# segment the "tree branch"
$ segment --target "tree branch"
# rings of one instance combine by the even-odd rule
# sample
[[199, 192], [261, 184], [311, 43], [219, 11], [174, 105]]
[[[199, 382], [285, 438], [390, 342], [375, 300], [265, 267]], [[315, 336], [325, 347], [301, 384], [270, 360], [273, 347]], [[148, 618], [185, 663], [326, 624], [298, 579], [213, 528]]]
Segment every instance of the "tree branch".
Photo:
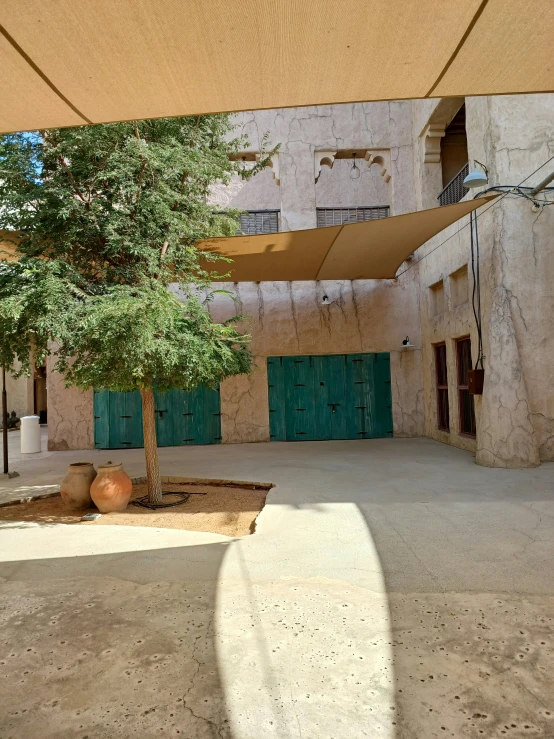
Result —
[[90, 201], [85, 198], [79, 189], [72, 174], [63, 157], [64, 156], [58, 156], [57, 159], [62, 166], [66, 172], [69, 178], [72, 185], [74, 191], [79, 198], [85, 205], [86, 209], [90, 211], [91, 207]]

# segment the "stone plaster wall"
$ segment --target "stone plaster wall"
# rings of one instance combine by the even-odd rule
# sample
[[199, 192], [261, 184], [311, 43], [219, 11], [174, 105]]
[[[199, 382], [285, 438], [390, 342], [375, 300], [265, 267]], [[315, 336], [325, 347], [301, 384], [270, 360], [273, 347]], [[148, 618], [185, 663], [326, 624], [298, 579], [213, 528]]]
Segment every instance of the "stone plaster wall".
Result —
[[[225, 286], [236, 294], [237, 304], [221, 296], [210, 306], [215, 317], [223, 319], [237, 311], [251, 316], [248, 327], [253, 336], [252, 348], [257, 360], [253, 374], [227, 380], [221, 387], [223, 443], [269, 441], [266, 359], [269, 355], [391, 351], [391, 362], [394, 428], [396, 436], [415, 436], [423, 434], [423, 389], [420, 351], [400, 352], [401, 341], [408, 333], [419, 346], [418, 285], [416, 273], [412, 279], [393, 281], [240, 283]], [[267, 130], [271, 144], [280, 144], [277, 185], [274, 171], [268, 168], [246, 183], [236, 177], [228, 187], [215, 186], [210, 200], [220, 206], [247, 209], [281, 209], [281, 230], [313, 228], [316, 224], [316, 206], [389, 205], [395, 215], [414, 210], [411, 102], [394, 102], [263, 111], [237, 115], [237, 123], [250, 139], [249, 154], [259, 152], [263, 135]], [[92, 394], [64, 389], [60, 377], [49, 377], [49, 446], [54, 449], [92, 447]], [[324, 165], [315, 184], [315, 151], [329, 151], [357, 151], [360, 180], [349, 179], [350, 161], [335, 159], [332, 169]], [[387, 166], [387, 178], [380, 163], [369, 164], [362, 158], [367, 150], [383, 156]], [[324, 294], [329, 295], [330, 305], [320, 303]]]
[[[454, 338], [470, 334], [475, 361], [477, 338], [470, 304], [455, 308], [451, 305], [449, 275], [470, 260], [470, 238], [467, 218], [443, 232], [416, 253], [417, 261], [444, 242], [430, 257], [418, 262], [421, 288], [421, 316], [425, 401], [425, 434], [457, 446], [475, 449], [477, 462], [489, 466], [512, 467], [534, 466], [541, 460], [554, 460], [554, 396], [552, 316], [554, 312], [554, 208], [548, 207], [534, 213], [530, 202], [509, 196], [479, 218], [481, 266], [483, 335], [486, 373], [484, 395], [476, 398], [477, 442], [459, 436], [456, 393], [450, 388], [451, 434], [437, 431], [435, 373], [431, 343], [446, 340], [449, 357], [449, 377], [455, 380]], [[517, 185], [553, 155], [552, 124], [554, 117], [554, 95], [534, 95], [466, 99], [467, 128], [469, 157], [477, 159], [488, 166], [490, 184]], [[446, 309], [442, 315], [431, 316], [429, 287], [440, 279], [445, 279]], [[441, 105], [434, 100], [414, 104], [414, 126], [421, 126], [421, 110], [431, 120]], [[535, 186], [553, 167], [549, 165], [524, 183]], [[419, 195], [421, 206], [435, 194], [423, 189]], [[416, 165], [423, 149], [422, 138], [415, 149]]]
[[[251, 317], [244, 327], [252, 333], [252, 349], [256, 357], [256, 368], [251, 375], [228, 379], [221, 386], [223, 443], [269, 440], [269, 414], [267, 390], [266, 357], [274, 355], [332, 354], [391, 351], [394, 436], [418, 436], [423, 434], [423, 391], [421, 381], [421, 352], [398, 349], [407, 333], [419, 347], [420, 342], [417, 303], [418, 284], [416, 276], [402, 282], [388, 281], [352, 281], [231, 283], [224, 286], [236, 295], [236, 305], [230, 298], [218, 297], [210, 309], [215, 319], [224, 320], [239, 312]], [[331, 302], [328, 306], [321, 302], [325, 293]]]
[[[411, 101], [392, 102], [320, 106], [251, 112], [238, 115], [237, 122], [250, 141], [249, 153], [259, 151], [264, 134], [268, 131], [271, 144], [279, 144], [279, 168], [282, 231], [316, 227], [316, 205], [326, 206], [361, 205], [390, 205], [393, 215], [415, 210], [413, 179], [413, 167]], [[368, 168], [367, 162], [358, 159], [357, 163], [363, 173], [359, 180], [352, 180], [347, 176], [348, 164], [338, 159], [329, 173], [325, 165], [316, 186], [314, 172], [314, 156], [316, 151], [356, 151], [361, 157], [366, 150], [385, 153], [390, 159], [390, 184], [377, 182], [380, 175], [379, 165], [374, 164], [369, 168], [371, 176], [365, 174]], [[261, 190], [259, 200], [252, 181], [253, 206], [241, 199], [240, 207], [267, 207], [255, 204], [266, 201], [267, 194], [265, 188]], [[377, 202], [367, 201], [375, 197]]]
[[34, 385], [32, 377], [25, 377], [15, 378], [7, 373], [6, 376], [6, 386], [8, 414], [15, 410], [18, 417], [34, 414]]
[[[454, 302], [451, 275], [467, 264], [469, 269], [469, 293], [472, 286], [467, 219], [455, 224], [422, 247], [401, 269], [398, 281], [246, 283], [228, 285], [238, 303], [220, 296], [211, 306], [214, 317], [224, 319], [238, 311], [250, 316], [249, 326], [257, 366], [251, 376], [228, 379], [221, 387], [223, 442], [268, 441], [266, 356], [279, 355], [390, 351], [395, 436], [425, 435], [476, 453], [478, 463], [496, 466], [531, 466], [554, 457], [554, 335], [552, 331], [554, 255], [554, 207], [533, 213], [529, 202], [508, 197], [480, 218], [483, 335], [486, 373], [484, 398], [476, 397], [477, 440], [460, 435], [456, 383], [455, 339], [470, 335], [475, 361], [477, 338], [470, 300]], [[219, 205], [251, 209], [280, 208], [282, 231], [315, 227], [317, 206], [390, 205], [392, 215], [438, 206], [436, 198], [441, 189], [440, 134], [465, 100], [461, 99], [362, 104], [263, 111], [237, 115], [239, 126], [251, 139], [250, 153], [258, 151], [265, 131], [273, 144], [281, 144], [277, 165], [245, 184], [238, 180], [226, 188], [215, 188], [213, 198]], [[517, 184], [554, 153], [551, 134], [554, 106], [552, 95], [465, 99], [469, 156], [487, 164], [490, 184]], [[59, 380], [49, 376], [49, 407], [51, 448], [92, 447], [92, 395], [63, 390]], [[450, 384], [450, 434], [437, 430], [433, 343], [446, 341]], [[391, 181], [383, 179], [380, 166], [357, 160], [363, 176], [353, 181], [348, 176], [350, 161], [335, 159], [332, 170], [323, 165], [316, 185], [314, 163], [316, 152], [367, 151], [384, 155]], [[437, 314], [432, 310], [430, 287], [440, 280], [444, 282], [444, 308]], [[416, 350], [399, 351], [400, 342], [408, 334]], [[544, 169], [526, 184], [535, 184], [547, 173]], [[323, 294], [328, 294], [331, 305], [321, 304]]]
[[47, 358], [48, 425], [48, 450], [61, 451], [72, 449], [88, 449], [94, 447], [93, 415], [93, 395], [92, 391], [83, 392], [74, 388], [66, 388], [62, 376], [52, 370], [54, 362], [51, 358]]

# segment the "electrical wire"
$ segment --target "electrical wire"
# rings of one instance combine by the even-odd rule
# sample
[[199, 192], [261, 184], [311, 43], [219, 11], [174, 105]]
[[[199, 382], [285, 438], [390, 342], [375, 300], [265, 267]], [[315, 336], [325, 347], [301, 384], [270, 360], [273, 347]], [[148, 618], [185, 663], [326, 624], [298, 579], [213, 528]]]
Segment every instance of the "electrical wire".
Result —
[[[527, 176], [516, 186], [507, 191], [498, 198], [486, 208], [478, 214], [475, 214], [476, 221], [489, 210], [500, 202], [515, 189], [519, 188], [529, 179], [554, 159], [554, 155], [544, 162], [535, 170]], [[396, 275], [394, 279], [397, 279], [422, 261], [445, 244], [469, 225], [469, 223], [466, 223], [454, 233], [430, 251], [404, 270]], [[482, 193], [478, 193], [475, 197], [484, 194]], [[548, 188], [546, 189], [550, 190], [553, 188]]]
[[[480, 262], [478, 232], [477, 219], [475, 213], [471, 211], [470, 218], [471, 263], [473, 280], [472, 306], [475, 319], [478, 337], [478, 354], [474, 369], [479, 369], [479, 363], [484, 370], [483, 359], [484, 359], [482, 351], [483, 347], [482, 338], [481, 303], [480, 276]], [[477, 297], [477, 307], [476, 304], [476, 295]]]

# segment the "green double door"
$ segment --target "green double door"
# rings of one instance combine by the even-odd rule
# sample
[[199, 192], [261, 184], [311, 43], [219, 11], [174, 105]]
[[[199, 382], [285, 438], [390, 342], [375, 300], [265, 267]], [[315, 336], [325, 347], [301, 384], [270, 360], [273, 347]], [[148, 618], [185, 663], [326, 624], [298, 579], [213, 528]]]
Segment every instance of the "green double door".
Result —
[[[173, 446], [197, 444], [212, 444], [221, 442], [220, 391], [201, 387], [191, 392], [174, 389], [167, 392], [155, 392], [155, 414], [158, 446]], [[139, 392], [113, 392], [105, 390], [94, 390], [94, 427], [95, 447], [106, 449], [136, 448], [144, 447], [141, 398]]]
[[270, 441], [297, 441], [391, 437], [393, 433], [390, 366], [390, 355], [385, 353], [336, 355], [271, 357], [267, 358], [269, 398]]

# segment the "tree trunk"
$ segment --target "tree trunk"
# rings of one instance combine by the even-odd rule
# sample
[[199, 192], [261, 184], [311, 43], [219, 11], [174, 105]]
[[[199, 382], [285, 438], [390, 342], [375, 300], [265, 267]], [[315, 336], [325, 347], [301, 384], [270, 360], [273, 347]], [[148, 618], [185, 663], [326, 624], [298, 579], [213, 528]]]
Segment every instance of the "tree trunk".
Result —
[[144, 444], [148, 492], [148, 499], [150, 504], [159, 504], [163, 503], [162, 494], [161, 479], [159, 467], [156, 432], [154, 401], [154, 393], [152, 387], [141, 390], [143, 421]]

